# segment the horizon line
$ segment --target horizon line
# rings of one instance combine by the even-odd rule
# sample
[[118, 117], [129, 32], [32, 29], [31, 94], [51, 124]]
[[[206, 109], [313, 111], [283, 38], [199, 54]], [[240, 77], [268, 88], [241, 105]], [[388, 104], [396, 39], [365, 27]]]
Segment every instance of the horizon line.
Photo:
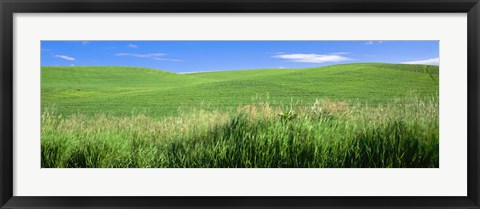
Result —
[[189, 71], [177, 72], [168, 70], [166, 69], [162, 69], [147, 67], [138, 66], [118, 65], [54, 65], [40, 66], [41, 68], [46, 67], [127, 67], [145, 69], [150, 69], [155, 70], [164, 71], [177, 74], [193, 74], [197, 73], [218, 72], [234, 71], [255, 70], [286, 70], [303, 69], [307, 69], [318, 68], [337, 65], [341, 65], [364, 64], [387, 64], [410, 65], [417, 65], [436, 66], [440, 66], [438, 65], [425, 64], [407, 63], [403, 63], [375, 62], [356, 62], [354, 63], [341, 63], [326, 65], [312, 67], [300, 68], [277, 67], [277, 68], [271, 67], [273, 68], [257, 68], [241, 69], [219, 70], [209, 70]]

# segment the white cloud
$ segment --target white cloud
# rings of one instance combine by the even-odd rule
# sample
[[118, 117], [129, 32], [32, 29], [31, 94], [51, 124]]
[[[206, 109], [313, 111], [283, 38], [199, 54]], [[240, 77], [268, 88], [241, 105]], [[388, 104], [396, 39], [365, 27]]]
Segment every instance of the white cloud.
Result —
[[133, 48], [138, 48], [138, 45], [133, 44], [129, 44], [128, 47]]
[[403, 64], [417, 64], [434, 65], [439, 65], [439, 58], [431, 58], [433, 59], [419, 60], [404, 62], [400, 62]]
[[69, 56], [63, 55], [56, 55], [53, 57], [59, 58], [70, 61], [74, 61], [76, 59], [74, 58]]
[[220, 71], [193, 71], [189, 72], [177, 72], [177, 74], [191, 74], [198, 73], [213, 72], [222, 72]]
[[76, 66], [73, 64], [69, 65], [72, 66]]
[[339, 62], [344, 61], [351, 60], [350, 58], [336, 54], [283, 54], [281, 55], [277, 55], [272, 57], [286, 60], [294, 62], [318, 63], [335, 62]]
[[341, 55], [352, 54], [349, 52], [334, 52], [336, 53], [331, 53], [329, 54], [337, 55]]
[[160, 53], [144, 54], [126, 53], [118, 53], [114, 55], [117, 56], [127, 56], [139, 58], [147, 58], [162, 61], [182, 61], [184, 60], [175, 59], [171, 59], [165, 58], [163, 57], [167, 55], [166, 54]]
[[369, 41], [365, 42], [365, 44], [369, 45], [376, 44], [380, 44], [384, 42], [382, 41]]

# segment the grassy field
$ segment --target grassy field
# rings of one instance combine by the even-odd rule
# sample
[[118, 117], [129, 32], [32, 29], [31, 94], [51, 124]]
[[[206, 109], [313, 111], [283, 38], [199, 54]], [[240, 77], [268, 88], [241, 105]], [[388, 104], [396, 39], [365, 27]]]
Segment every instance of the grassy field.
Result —
[[353, 167], [438, 167], [438, 88], [438, 70], [436, 66], [367, 63], [363, 64], [348, 64], [306, 69], [268, 69], [182, 74], [177, 74], [158, 70], [122, 67], [42, 67], [42, 167], [158, 167], [220, 168], [235, 167], [260, 168], [329, 167], [340, 168]]

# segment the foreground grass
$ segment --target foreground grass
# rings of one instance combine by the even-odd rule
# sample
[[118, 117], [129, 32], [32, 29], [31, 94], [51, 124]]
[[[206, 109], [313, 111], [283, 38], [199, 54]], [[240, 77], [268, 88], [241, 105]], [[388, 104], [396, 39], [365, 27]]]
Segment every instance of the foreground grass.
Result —
[[234, 111], [211, 111], [195, 110], [183, 112], [177, 116], [159, 118], [137, 115], [122, 117], [107, 115], [70, 115], [66, 117], [46, 111], [42, 116], [42, 167], [47, 168], [71, 167], [76, 168], [269, 168], [352, 168], [356, 167], [379, 168], [439, 167], [439, 145], [438, 98], [429, 99], [410, 98], [373, 106], [316, 100], [313, 104], [307, 106], [291, 104], [283, 106], [271, 105], [267, 103], [240, 106]]

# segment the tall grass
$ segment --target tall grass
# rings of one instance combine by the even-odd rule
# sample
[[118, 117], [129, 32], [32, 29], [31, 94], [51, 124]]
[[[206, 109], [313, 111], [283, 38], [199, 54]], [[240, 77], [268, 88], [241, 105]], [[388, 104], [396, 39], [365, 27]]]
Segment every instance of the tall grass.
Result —
[[47, 168], [240, 168], [392, 168], [439, 167], [439, 149], [438, 98], [420, 99], [413, 97], [375, 106], [318, 100], [309, 105], [289, 104], [282, 106], [274, 106], [266, 102], [241, 106], [231, 111], [213, 111], [195, 110], [182, 112], [177, 116], [159, 119], [141, 115], [122, 117], [107, 115], [72, 115], [67, 117], [47, 111], [42, 114], [42, 167]]

